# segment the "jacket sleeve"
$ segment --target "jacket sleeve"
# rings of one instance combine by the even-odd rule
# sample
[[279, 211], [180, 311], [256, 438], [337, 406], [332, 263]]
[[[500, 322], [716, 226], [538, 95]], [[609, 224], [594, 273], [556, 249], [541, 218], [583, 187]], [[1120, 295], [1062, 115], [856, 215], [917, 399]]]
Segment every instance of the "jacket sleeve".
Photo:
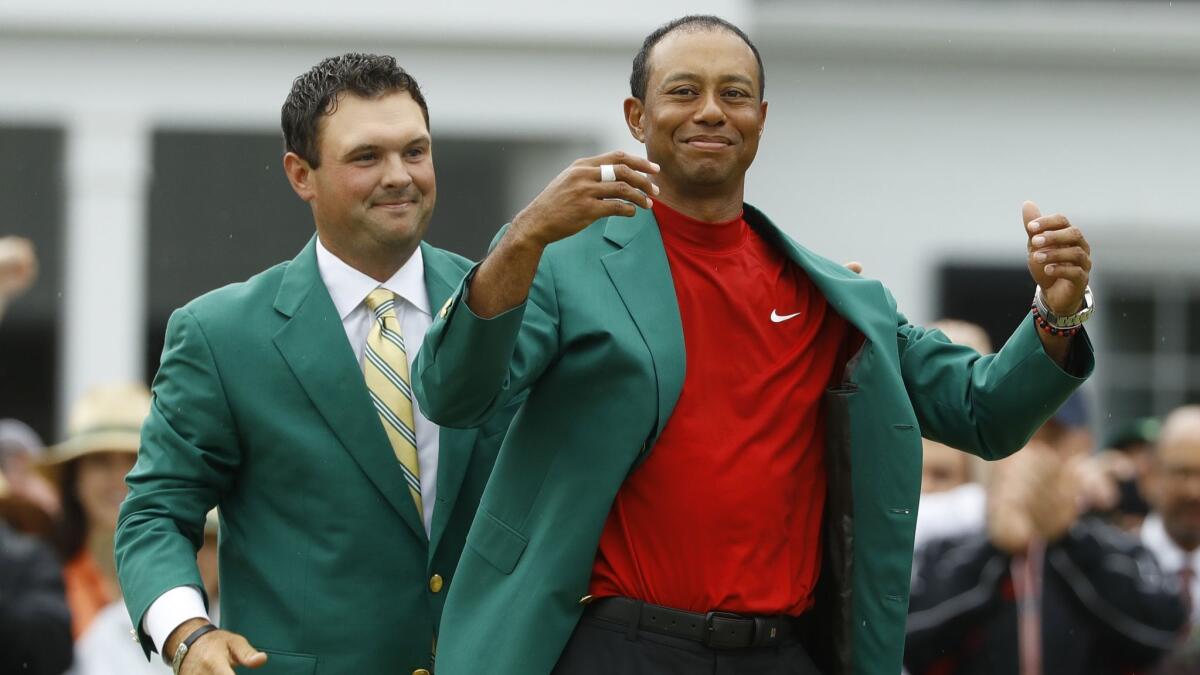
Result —
[[436, 424], [454, 428], [469, 428], [484, 423], [532, 384], [556, 355], [559, 345], [559, 313], [551, 258], [543, 256], [525, 303], [489, 319], [480, 318], [467, 307], [468, 293], [478, 265], [469, 271], [445, 307], [436, 316], [415, 361], [414, 391], [423, 411]]
[[1002, 458], [1022, 448], [1032, 435], [1086, 379], [1094, 368], [1093, 350], [1085, 332], [1074, 339], [1068, 371], [1061, 368], [1045, 352], [1032, 319], [1023, 320], [997, 354], [982, 356], [969, 347], [952, 343], [941, 331], [914, 326], [898, 313], [897, 339], [902, 377], [917, 415], [923, 437], [990, 459]]
[[909, 611], [906, 627], [905, 667], [915, 675], [929, 671], [935, 664], [956, 658], [956, 648], [963, 644], [968, 633], [986, 623], [1000, 608], [1001, 583], [1008, 573], [1010, 558], [998, 550], [982, 535], [971, 536], [931, 542], [920, 552], [917, 576], [912, 583]]
[[4, 644], [0, 651], [0, 672], [36, 675], [59, 675], [71, 665], [72, 656], [71, 619], [64, 593], [64, 585], [60, 565], [50, 550], [37, 540], [10, 531], [0, 522], [0, 640]]
[[231, 484], [240, 461], [240, 450], [233, 419], [209, 344], [198, 319], [186, 308], [176, 311], [168, 322], [166, 342], [159, 371], [154, 380], [152, 409], [143, 426], [137, 463], [126, 479], [129, 490], [120, 512], [115, 538], [116, 563], [124, 598], [147, 658], [154, 649], [150, 638], [141, 627], [146, 610], [162, 593], [179, 586], [195, 586], [204, 596], [204, 588], [196, 563], [196, 553], [202, 543], [205, 516]]
[[1164, 575], [1152, 553], [1133, 538], [1093, 518], [1083, 518], [1066, 535], [1047, 550], [1047, 561], [1066, 582], [1071, 592], [1094, 620], [1110, 653], [1121, 655], [1127, 668], [1139, 670], [1152, 664], [1178, 644], [1188, 617], [1176, 580]]

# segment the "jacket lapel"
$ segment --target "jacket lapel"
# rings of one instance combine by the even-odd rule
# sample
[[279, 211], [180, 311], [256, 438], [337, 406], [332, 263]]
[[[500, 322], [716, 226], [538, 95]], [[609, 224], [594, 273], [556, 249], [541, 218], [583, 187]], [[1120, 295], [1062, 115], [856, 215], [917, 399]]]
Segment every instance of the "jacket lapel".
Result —
[[318, 271], [314, 238], [287, 268], [275, 301], [274, 308], [289, 319], [274, 337], [274, 342], [295, 376], [326, 422], [368, 478], [421, 540], [426, 539], [425, 530], [395, 456], [368, 394], [364, 379], [348, 342], [339, 316]]
[[661, 433], [671, 414], [681, 392], [686, 368], [682, 326], [673, 281], [657, 224], [651, 211], [639, 209], [632, 218], [610, 217], [605, 224], [604, 238], [618, 249], [603, 256], [602, 263], [650, 352], [657, 382], [658, 410], [655, 438]]
[[[478, 433], [477, 429], [454, 429], [442, 427], [440, 432], [437, 480], [437, 492], [439, 499], [434, 509], [431, 528], [430, 556], [434, 555], [452, 513], [468, 467]], [[458, 286], [465, 272], [441, 250], [422, 242], [422, 251], [425, 264], [425, 280], [431, 308], [436, 312], [440, 309]]]
[[877, 310], [887, 302], [882, 285], [877, 281], [861, 277], [841, 266], [806, 249], [784, 234], [763, 214], [751, 205], [745, 204], [744, 211], [746, 221], [758, 232], [804, 270], [836, 312], [859, 330], [866, 339], [876, 344], [886, 344], [886, 340], [894, 338], [896, 327], [895, 322], [888, 322], [886, 313]]

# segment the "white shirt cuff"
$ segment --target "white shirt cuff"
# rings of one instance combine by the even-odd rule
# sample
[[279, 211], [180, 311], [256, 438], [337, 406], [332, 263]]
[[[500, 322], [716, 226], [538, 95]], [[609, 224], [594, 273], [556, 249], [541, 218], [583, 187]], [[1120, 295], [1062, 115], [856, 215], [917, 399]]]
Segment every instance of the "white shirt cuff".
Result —
[[209, 619], [201, 593], [194, 586], [180, 586], [171, 589], [162, 594], [151, 604], [142, 621], [142, 628], [151, 638], [159, 654], [163, 653], [164, 644], [172, 632], [183, 623], [194, 618]]

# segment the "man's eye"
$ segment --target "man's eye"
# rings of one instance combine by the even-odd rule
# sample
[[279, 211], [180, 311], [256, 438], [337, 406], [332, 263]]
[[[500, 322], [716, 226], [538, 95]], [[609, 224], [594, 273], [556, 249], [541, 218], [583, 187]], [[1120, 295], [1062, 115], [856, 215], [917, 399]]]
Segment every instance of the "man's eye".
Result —
[[376, 158], [375, 153], [363, 153], [358, 155], [354, 156], [353, 161], [357, 162], [372, 161]]
[[723, 95], [727, 97], [734, 98], [742, 98], [748, 96], [745, 92], [738, 90], [727, 90]]
[[426, 152], [425, 148], [412, 148], [407, 151], [406, 155], [411, 158], [419, 158], [424, 156]]
[[685, 96], [690, 95], [694, 95], [696, 92], [694, 88], [688, 87], [683, 87], [672, 90], [670, 93], [673, 95], [681, 95]]

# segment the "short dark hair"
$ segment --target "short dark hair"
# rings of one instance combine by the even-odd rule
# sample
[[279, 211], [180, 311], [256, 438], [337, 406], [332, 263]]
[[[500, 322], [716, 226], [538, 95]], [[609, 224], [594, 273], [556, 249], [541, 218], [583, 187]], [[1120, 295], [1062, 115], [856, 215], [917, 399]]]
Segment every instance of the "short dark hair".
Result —
[[319, 167], [318, 138], [318, 125], [321, 117], [336, 112], [340, 95], [347, 92], [368, 99], [399, 91], [407, 91], [420, 107], [428, 128], [429, 116], [427, 105], [416, 80], [401, 67], [392, 56], [357, 53], [348, 53], [325, 59], [293, 81], [292, 88], [282, 107], [281, 120], [285, 151], [295, 153], [315, 168]]
[[634, 58], [630, 80], [631, 93], [633, 97], [644, 100], [649, 76], [649, 57], [652, 50], [661, 40], [671, 33], [680, 30], [695, 32], [706, 30], [722, 30], [736, 35], [751, 49], [757, 62], [760, 85], [760, 98], [765, 95], [765, 71], [759, 51], [747, 34], [735, 25], [719, 17], [711, 15], [686, 15], [661, 26], [646, 37], [641, 48]]

